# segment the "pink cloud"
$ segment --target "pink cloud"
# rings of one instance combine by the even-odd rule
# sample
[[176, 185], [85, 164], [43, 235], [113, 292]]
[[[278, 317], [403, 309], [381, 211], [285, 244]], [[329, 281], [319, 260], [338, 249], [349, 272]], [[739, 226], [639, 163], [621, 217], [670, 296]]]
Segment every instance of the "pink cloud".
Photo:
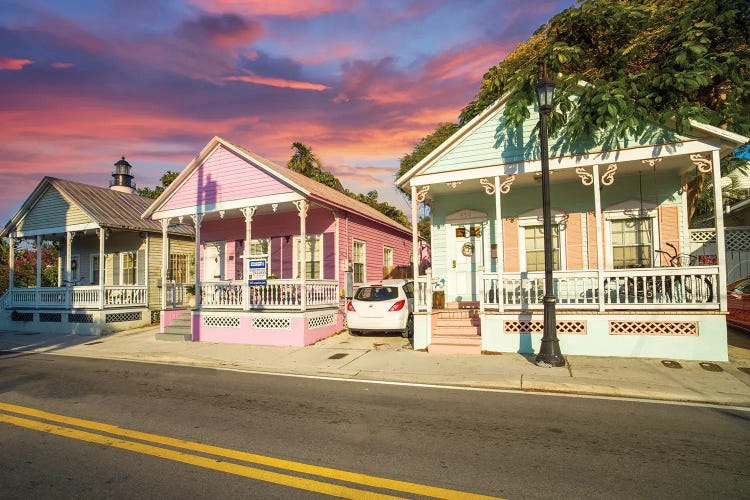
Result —
[[257, 75], [242, 75], [240, 76], [233, 76], [224, 78], [225, 81], [237, 81], [247, 83], [271, 86], [274, 87], [308, 90], [323, 91], [329, 88], [328, 86], [309, 82], [290, 80], [281, 78], [265, 77]]
[[52, 67], [56, 69], [65, 69], [70, 68], [74, 66], [72, 63], [60, 62], [56, 62], [51, 64]]
[[4, 57], [0, 56], [0, 70], [22, 70], [25, 66], [33, 63], [33, 61], [28, 59], [20, 59]]
[[350, 10], [356, 6], [356, 2], [352, 2], [348, 0], [307, 0], [303, 2], [295, 0], [191, 0], [194, 5], [211, 12], [234, 12], [250, 16], [283, 16], [301, 18], [311, 18], [331, 13]]

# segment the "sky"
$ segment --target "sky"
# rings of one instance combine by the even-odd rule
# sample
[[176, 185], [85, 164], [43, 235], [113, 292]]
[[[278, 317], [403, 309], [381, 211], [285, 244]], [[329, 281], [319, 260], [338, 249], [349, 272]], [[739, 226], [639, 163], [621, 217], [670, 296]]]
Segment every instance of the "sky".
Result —
[[215, 135], [283, 165], [291, 158], [293, 141], [306, 143], [343, 185], [356, 193], [377, 189], [382, 199], [409, 213], [408, 204], [392, 185], [402, 156], [411, 152], [415, 143], [445, 121], [456, 122], [460, 111], [477, 94], [483, 75], [555, 14], [574, 4], [573, 0], [104, 0], [5, 0], [0, 3], [0, 216], [6, 222], [45, 175], [107, 187], [114, 164], [123, 154], [132, 166], [137, 186], [155, 186], [165, 170], [181, 171]]

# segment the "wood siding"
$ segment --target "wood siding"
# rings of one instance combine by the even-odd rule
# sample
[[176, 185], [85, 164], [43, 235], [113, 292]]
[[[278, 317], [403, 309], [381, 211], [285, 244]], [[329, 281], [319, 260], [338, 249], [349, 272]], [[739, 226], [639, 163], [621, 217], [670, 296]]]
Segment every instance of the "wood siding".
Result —
[[504, 218], [502, 222], [503, 224], [503, 236], [504, 258], [504, 272], [519, 272], [520, 268], [519, 258], [518, 237], [518, 223], [517, 219], [508, 219]]
[[584, 268], [583, 263], [583, 240], [581, 219], [583, 214], [577, 213], [571, 213], [565, 225], [566, 253], [566, 270], [581, 270]]
[[[161, 309], [161, 289], [158, 285], [161, 278], [162, 256], [162, 234], [151, 234], [149, 237], [148, 278], [149, 308], [153, 310]], [[169, 250], [170, 254], [183, 254], [188, 256], [188, 268], [192, 269], [194, 258], [194, 240], [185, 237], [169, 235]], [[192, 273], [188, 280], [192, 284]]]
[[92, 223], [91, 219], [80, 207], [67, 201], [56, 189], [49, 187], [27, 214], [19, 223], [17, 227], [18, 231], [29, 231], [47, 228], [57, 228], [79, 224]]
[[[412, 242], [410, 237], [404, 235], [394, 228], [376, 223], [355, 214], [348, 214], [348, 238], [347, 234], [347, 222], [346, 217], [342, 217], [339, 224], [340, 234], [340, 246], [341, 272], [345, 271], [347, 255], [350, 262], [352, 261], [353, 243], [354, 239], [365, 242], [365, 280], [370, 281], [383, 279], [384, 264], [383, 247], [387, 246], [393, 249], [393, 266], [409, 265], [412, 248]], [[339, 280], [343, 287], [343, 273]]]
[[[659, 208], [659, 244], [662, 250], [672, 252], [667, 243], [674, 245], [677, 249], [677, 253], [681, 252], [679, 214], [680, 210], [680, 206], [663, 206]], [[669, 266], [670, 264], [668, 260], [664, 254], [661, 254], [661, 266]]]
[[596, 220], [595, 212], [587, 212], [586, 215], [587, 219], [588, 243], [588, 249], [589, 269], [598, 269], [597, 241]]
[[290, 188], [255, 165], [239, 157], [220, 146], [190, 176], [159, 210], [167, 210], [200, 206], [211, 206], [217, 203], [259, 196], [292, 192]]

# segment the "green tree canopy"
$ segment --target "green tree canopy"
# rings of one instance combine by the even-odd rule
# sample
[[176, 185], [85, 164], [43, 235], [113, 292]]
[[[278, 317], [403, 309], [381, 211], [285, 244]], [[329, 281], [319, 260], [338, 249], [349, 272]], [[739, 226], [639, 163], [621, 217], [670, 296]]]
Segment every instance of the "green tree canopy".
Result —
[[[440, 124], [437, 129], [416, 143], [411, 153], [407, 154], [400, 159], [400, 167], [396, 175], [396, 179], [400, 178], [443, 142], [459, 129], [459, 125], [449, 122]], [[410, 200], [411, 194], [403, 189], [399, 188], [406, 197]]]
[[405, 226], [409, 226], [408, 219], [402, 211], [386, 202], [382, 202], [378, 201], [378, 193], [375, 189], [365, 194], [356, 194], [343, 187], [340, 181], [332, 174], [323, 170], [322, 162], [312, 151], [311, 147], [301, 142], [294, 142], [291, 147], [294, 151], [293, 155], [287, 163], [287, 167], [292, 170], [303, 174], [312, 179], [322, 183], [376, 209], [393, 220]]
[[138, 195], [148, 198], [155, 199], [159, 197], [164, 191], [177, 177], [179, 173], [174, 171], [168, 170], [161, 176], [160, 181], [161, 185], [157, 186], [153, 189], [148, 187], [136, 189]]
[[[651, 124], [664, 124], [674, 119], [678, 132], [687, 129], [690, 118], [746, 135], [750, 134], [750, 86], [746, 83], [750, 77], [750, 3], [745, 0], [648, 0], [636, 2], [621, 0], [590, 0], [568, 9], [555, 16], [526, 42], [520, 45], [504, 60], [485, 74], [478, 95], [461, 111], [460, 122], [466, 123], [506, 92], [510, 95], [504, 114], [511, 124], [519, 124], [529, 115], [528, 106], [535, 103], [536, 59], [542, 57], [557, 81], [556, 100], [558, 104], [550, 119], [551, 132], [557, 131], [564, 123], [571, 142], [585, 135], [601, 141], [622, 139], [629, 134], [640, 135]], [[582, 81], [591, 85], [580, 86]]]

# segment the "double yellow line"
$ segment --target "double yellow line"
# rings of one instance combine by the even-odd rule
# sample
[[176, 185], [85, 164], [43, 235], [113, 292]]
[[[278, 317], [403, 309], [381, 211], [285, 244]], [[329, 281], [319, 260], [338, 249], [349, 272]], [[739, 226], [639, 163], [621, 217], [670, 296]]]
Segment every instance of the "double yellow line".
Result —
[[105, 445], [134, 452], [285, 486], [343, 498], [370, 498], [375, 499], [402, 498], [370, 490], [361, 489], [304, 477], [228, 462], [189, 453], [189, 451], [273, 468], [367, 487], [441, 499], [457, 498], [474, 499], [488, 499], [493, 497], [384, 478], [312, 465], [153, 434], [121, 428], [114, 425], [51, 413], [31, 408], [0, 402], [0, 422], [87, 442]]

